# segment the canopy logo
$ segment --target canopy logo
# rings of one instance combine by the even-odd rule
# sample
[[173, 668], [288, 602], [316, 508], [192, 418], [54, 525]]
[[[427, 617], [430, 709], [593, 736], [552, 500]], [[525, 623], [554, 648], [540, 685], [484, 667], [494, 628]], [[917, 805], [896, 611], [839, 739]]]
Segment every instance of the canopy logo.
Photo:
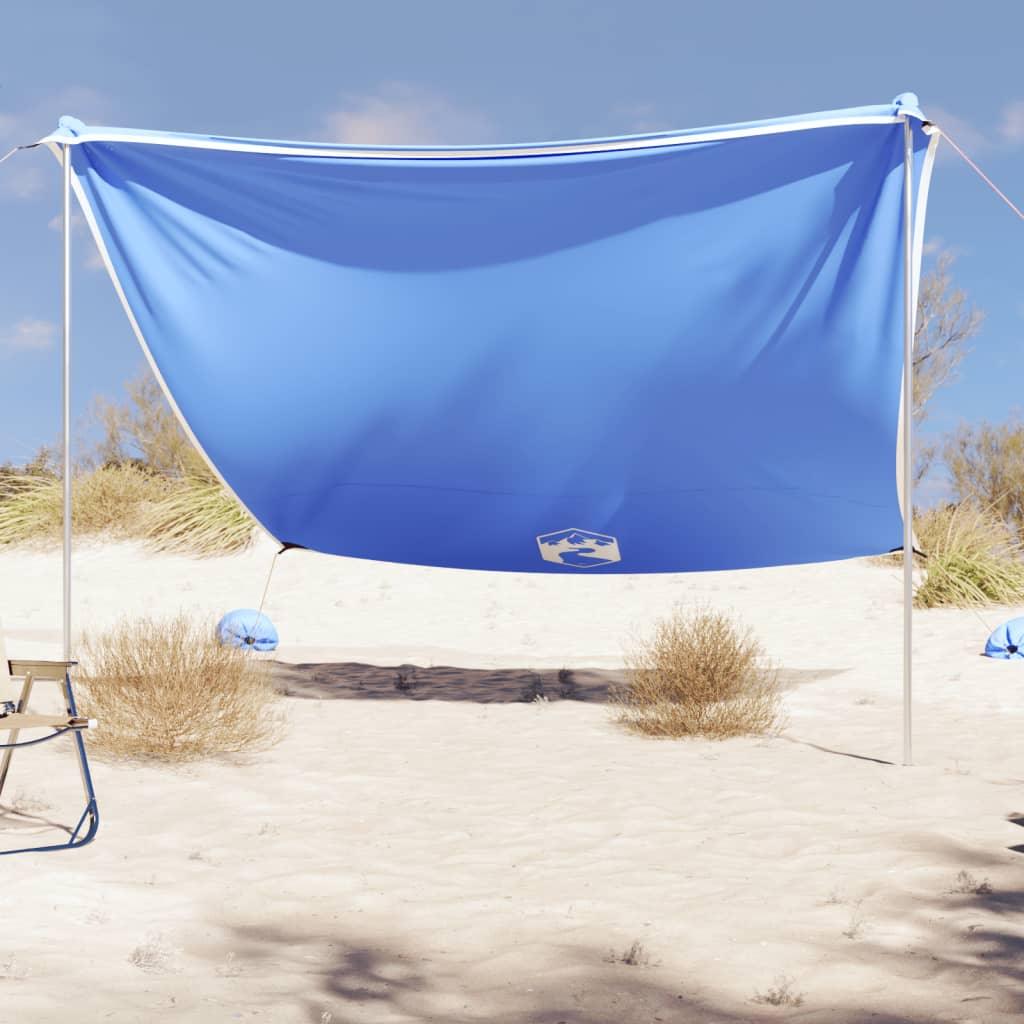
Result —
[[575, 528], [568, 529], [538, 536], [537, 540], [542, 559], [558, 564], [578, 568], [587, 568], [619, 562], [621, 558], [617, 538]]

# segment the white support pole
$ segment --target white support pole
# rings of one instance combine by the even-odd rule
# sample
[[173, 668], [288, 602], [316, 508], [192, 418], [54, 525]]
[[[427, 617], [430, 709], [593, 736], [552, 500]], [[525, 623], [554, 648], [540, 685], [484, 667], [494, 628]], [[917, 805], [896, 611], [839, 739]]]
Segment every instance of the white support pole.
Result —
[[912, 442], [913, 410], [913, 343], [914, 321], [913, 268], [913, 136], [909, 118], [904, 118], [903, 258], [904, 284], [904, 330], [903, 417], [903, 449], [902, 453], [903, 477], [903, 665], [903, 765], [912, 765], [912, 624], [913, 602], [913, 461]]
[[63, 660], [71, 661], [71, 554], [72, 532], [72, 471], [71, 448], [71, 191], [71, 170], [70, 145], [64, 145], [62, 150], [63, 194], [63, 426], [63, 561], [62, 620]]

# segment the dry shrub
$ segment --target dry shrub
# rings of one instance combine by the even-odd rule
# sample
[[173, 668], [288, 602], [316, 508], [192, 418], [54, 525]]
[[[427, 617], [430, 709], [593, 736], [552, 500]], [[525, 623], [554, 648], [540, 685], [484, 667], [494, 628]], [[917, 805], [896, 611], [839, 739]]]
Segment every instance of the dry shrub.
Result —
[[184, 761], [267, 745], [279, 731], [281, 720], [274, 708], [277, 697], [270, 683], [269, 664], [243, 649], [219, 645], [210, 626], [180, 614], [166, 621], [150, 618], [123, 620], [109, 631], [85, 640], [79, 676], [82, 712], [99, 720], [98, 728], [86, 734], [97, 750], [123, 757]]
[[218, 480], [191, 475], [176, 484], [162, 501], [150, 510], [142, 524], [142, 532], [148, 543], [159, 550], [183, 552], [205, 556], [232, 553], [246, 548], [252, 541], [255, 524], [248, 512]]
[[939, 390], [956, 379], [961, 362], [970, 350], [969, 343], [981, 328], [985, 315], [972, 305], [963, 291], [954, 285], [952, 271], [954, 256], [950, 251], [940, 253], [932, 269], [923, 275], [920, 282], [914, 336], [913, 379], [913, 414], [915, 423], [922, 423], [927, 417], [929, 399]]
[[964, 502], [932, 509], [920, 516], [915, 524], [920, 546], [927, 556], [925, 582], [915, 591], [915, 605], [924, 608], [947, 606], [967, 607], [991, 604], [1017, 604], [1024, 601], [1024, 564], [1021, 560], [1021, 545], [1014, 530], [993, 511]]
[[[137, 534], [140, 522], [150, 510], [167, 495], [170, 485], [165, 479], [130, 464], [106, 466], [76, 476], [72, 483], [72, 527], [77, 535], [102, 533], [123, 537]], [[5, 495], [0, 501], [0, 544], [31, 541], [54, 542], [60, 539], [63, 522], [63, 483], [56, 477], [23, 475], [6, 479]]]
[[117, 403], [101, 397], [93, 401], [92, 419], [101, 428], [103, 436], [90, 458], [94, 464], [121, 464], [136, 461], [155, 473], [174, 478], [208, 472], [203, 459], [186, 434], [169, 405], [159, 384], [147, 367], [124, 385], [128, 400]]
[[657, 623], [650, 640], [636, 642], [626, 656], [627, 683], [611, 695], [619, 710], [619, 720], [630, 728], [647, 735], [672, 737], [695, 736], [718, 738], [775, 731], [780, 724], [780, 686], [777, 668], [768, 662], [760, 644], [749, 630], [741, 630], [725, 613], [699, 608], [687, 611], [680, 609]]
[[165, 479], [132, 465], [100, 467], [91, 473], [81, 475], [73, 483], [73, 529], [83, 534], [109, 533], [120, 536], [130, 536], [137, 532], [137, 524], [149, 508], [163, 499], [170, 487]]
[[951, 479], [954, 495], [961, 503], [969, 501], [987, 509], [1015, 530], [1020, 541], [1024, 542], [1024, 423], [1013, 419], [1001, 424], [982, 423], [974, 426], [963, 425], [947, 436], [943, 456]]

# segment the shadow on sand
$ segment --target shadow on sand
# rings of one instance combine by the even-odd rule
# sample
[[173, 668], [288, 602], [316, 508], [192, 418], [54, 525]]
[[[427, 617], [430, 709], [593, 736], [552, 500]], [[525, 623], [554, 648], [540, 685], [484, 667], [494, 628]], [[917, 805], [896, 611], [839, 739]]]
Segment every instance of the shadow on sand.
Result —
[[[862, 1001], [846, 992], [842, 997], [815, 990], [813, 970], [795, 982], [790, 994], [801, 1002], [770, 1006], [757, 997], [759, 980], [749, 962], [736, 961], [737, 977], [750, 979], [749, 996], [721, 997], [695, 977], [686, 977], [654, 961], [648, 966], [630, 966], [609, 956], [609, 950], [560, 945], [550, 951], [555, 962], [541, 976], [513, 967], [516, 958], [490, 973], [480, 966], [493, 961], [494, 950], [481, 950], [478, 958], [460, 960], [445, 949], [417, 950], [356, 941], [339, 934], [316, 934], [287, 928], [237, 927], [230, 929], [230, 945], [246, 972], [276, 971], [279, 997], [314, 1024], [329, 1021], [359, 1024], [381, 1021], [458, 1024], [729, 1024], [768, 1020], [826, 1024], [934, 1024], [938, 1020], [1010, 1022], [1024, 1011], [1020, 959], [1024, 948], [1020, 935], [989, 923], [964, 936], [950, 936], [938, 925], [921, 950], [897, 952], [864, 942], [850, 944], [850, 951], [826, 950], [831, 959], [849, 958], [859, 971], [870, 961], [882, 986], [872, 985]], [[964, 897], [989, 917], [1019, 904], [1020, 893]], [[937, 1017], [933, 1008], [940, 1005], [952, 1015]], [[922, 996], [935, 983], [946, 991]], [[928, 907], [932, 914], [948, 896]]]
[[0, 855], [11, 853], [19, 853], [28, 849], [67, 843], [72, 836], [73, 827], [65, 822], [60, 822], [44, 814], [31, 811], [15, 805], [0, 804]]
[[[608, 700], [609, 690], [625, 681], [623, 670], [582, 669], [538, 670], [527, 668], [499, 669], [480, 669], [439, 666], [378, 666], [352, 662], [328, 663], [293, 663], [274, 661], [272, 665], [274, 684], [279, 691], [287, 696], [316, 699], [393, 699], [464, 701], [479, 703], [529, 702], [541, 696], [551, 700], [580, 700], [600, 703]], [[829, 679], [846, 671], [842, 669], [782, 670], [780, 675], [783, 688], [789, 689]]]

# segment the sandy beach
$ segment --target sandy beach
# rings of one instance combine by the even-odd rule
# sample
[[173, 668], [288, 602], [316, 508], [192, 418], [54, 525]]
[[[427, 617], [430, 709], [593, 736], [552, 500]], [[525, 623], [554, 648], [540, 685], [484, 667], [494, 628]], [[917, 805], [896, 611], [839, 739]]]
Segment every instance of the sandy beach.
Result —
[[[280, 557], [265, 608], [282, 635], [277, 671], [285, 723], [280, 741], [268, 751], [176, 768], [94, 761], [103, 822], [98, 840], [84, 851], [5, 858], [0, 941], [0, 1023], [260, 1020], [283, 1024], [742, 1022], [1011, 1022], [1024, 1013], [1024, 771], [1018, 742], [1024, 718], [1024, 681], [1019, 664], [980, 658], [986, 633], [1013, 610], [919, 612], [915, 616], [915, 767], [900, 767], [900, 572], [863, 561], [717, 574], [604, 578], [475, 573], [370, 563], [292, 551]], [[787, 725], [777, 738], [661, 742], [628, 734], [613, 722], [604, 695], [621, 670], [624, 642], [682, 601], [730, 610], [755, 630], [784, 673]], [[125, 615], [195, 612], [214, 622], [227, 609], [258, 604], [274, 549], [267, 541], [240, 556], [201, 560], [151, 554], [131, 544], [82, 544], [75, 557], [75, 630], [94, 631]], [[0, 611], [11, 656], [57, 656], [60, 553], [10, 549], [0, 554]], [[11, 783], [22, 817], [4, 816], [5, 841], [26, 834], [25, 815], [63, 821], [75, 769], [66, 749], [57, 743], [19, 754]], [[788, 980], [789, 1005], [762, 1001]], [[539, 679], [548, 700], [524, 702]]]

